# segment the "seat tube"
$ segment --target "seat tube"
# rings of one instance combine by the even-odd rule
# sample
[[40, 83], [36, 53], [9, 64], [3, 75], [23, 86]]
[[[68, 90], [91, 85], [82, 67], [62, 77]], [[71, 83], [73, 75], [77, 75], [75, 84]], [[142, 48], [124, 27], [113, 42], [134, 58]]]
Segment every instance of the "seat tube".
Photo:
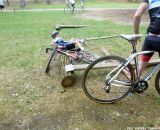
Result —
[[[139, 77], [139, 66], [138, 57], [136, 57], [138, 56], [134, 57], [135, 69], [136, 77], [140, 78]], [[132, 54], [135, 53], [137, 53], [136, 46], [133, 41], [132, 44], [132, 50], [133, 48]]]
[[136, 77], [139, 78], [140, 77], [139, 70], [139, 64], [137, 55], [134, 59], [135, 65], [135, 69]]

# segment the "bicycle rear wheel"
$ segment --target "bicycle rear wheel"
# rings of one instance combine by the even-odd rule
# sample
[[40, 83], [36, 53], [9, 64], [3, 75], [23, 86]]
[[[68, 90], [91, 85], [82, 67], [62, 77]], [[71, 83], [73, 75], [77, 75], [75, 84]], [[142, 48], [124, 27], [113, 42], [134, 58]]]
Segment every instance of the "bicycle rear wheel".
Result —
[[157, 74], [156, 78], [155, 79], [155, 87], [159, 95], [160, 93], [160, 70]]
[[48, 63], [46, 68], [45, 73], [48, 73], [50, 69], [51, 61], [53, 65], [55, 58], [56, 54], [57, 50], [56, 52], [57, 48], [58, 47], [54, 48], [50, 56], [49, 57]]
[[[134, 80], [135, 76], [132, 66], [129, 64], [120, 71], [121, 67], [123, 67], [126, 62], [126, 60], [120, 57], [116, 56], [106, 56], [108, 57], [103, 57], [96, 60], [88, 66], [83, 75], [82, 80], [82, 86], [85, 93], [90, 99], [96, 102], [101, 103], [113, 103], [118, 101], [122, 99], [126, 96], [127, 96], [132, 85]], [[111, 79], [115, 76], [118, 71], [119, 71], [119, 74], [110, 82]], [[111, 88], [107, 90], [106, 88]]]

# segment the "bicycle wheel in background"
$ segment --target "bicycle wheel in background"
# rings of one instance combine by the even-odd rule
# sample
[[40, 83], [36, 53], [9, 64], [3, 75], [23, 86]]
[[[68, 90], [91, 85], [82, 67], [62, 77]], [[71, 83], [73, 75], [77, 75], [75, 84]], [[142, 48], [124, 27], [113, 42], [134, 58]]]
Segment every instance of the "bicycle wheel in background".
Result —
[[155, 79], [155, 87], [159, 95], [160, 93], [160, 70], [157, 74], [156, 78]]
[[80, 7], [76, 6], [75, 7], [73, 12], [76, 13], [81, 13], [81, 11]]
[[71, 8], [69, 6], [65, 6], [64, 11], [66, 13], [71, 13]]
[[[96, 102], [101, 103], [113, 103], [122, 99], [126, 96], [127, 96], [134, 80], [135, 76], [132, 66], [130, 64], [127, 66], [121, 71], [120, 72], [113, 81], [109, 83], [108, 81], [110, 81], [120, 69], [120, 68], [117, 67], [123, 66], [126, 62], [126, 60], [120, 57], [116, 56], [106, 56], [108, 57], [103, 57], [96, 60], [88, 66], [83, 75], [82, 82], [82, 86], [85, 93], [90, 99]], [[111, 90], [108, 89], [107, 91], [106, 86], [108, 87], [109, 85], [110, 89]], [[110, 74], [110, 75], [107, 74], [111, 73]]]
[[50, 69], [51, 63], [51, 61], [53, 65], [56, 55], [57, 51], [56, 52], [57, 48], [58, 47], [54, 48], [50, 56], [49, 57], [48, 63], [46, 68], [45, 73], [48, 73]]

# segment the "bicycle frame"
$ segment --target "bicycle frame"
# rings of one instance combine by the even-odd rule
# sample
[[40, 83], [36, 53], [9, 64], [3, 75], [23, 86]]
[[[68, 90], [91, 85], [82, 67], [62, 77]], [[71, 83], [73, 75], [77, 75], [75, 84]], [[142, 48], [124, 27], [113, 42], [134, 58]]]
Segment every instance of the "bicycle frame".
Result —
[[74, 4], [72, 7], [72, 3], [68, 2], [69, 3], [64, 3], [67, 5], [63, 8], [65, 9], [66, 8], [70, 9], [68, 10], [73, 13], [75, 10], [76, 6]]
[[78, 52], [74, 51], [67, 52], [60, 49], [57, 49], [57, 52], [61, 54], [63, 54], [70, 57], [74, 59], [75, 58], [77, 57], [77, 53]]
[[[77, 57], [80, 55], [78, 54], [76, 49], [74, 50], [66, 50], [68, 51], [61, 49], [63, 48], [58, 48], [57, 44], [56, 46], [55, 44], [56, 47], [54, 49], [56, 49], [56, 52], [60, 54], [65, 55], [71, 58], [71, 60], [74, 59], [79, 58], [84, 62], [88, 64], [89, 64], [92, 62], [87, 60], [86, 59], [88, 55], [90, 56], [93, 55], [89, 53], [86, 55], [87, 54], [83, 55], [82, 53], [82, 57]], [[49, 48], [48, 48], [48, 49], [53, 50]]]
[[[131, 55], [126, 59], [128, 61], [123, 65], [121, 64], [110, 72], [106, 77], [106, 81], [109, 76], [110, 78], [110, 75], [114, 72], [118, 70], [118, 72], [110, 79], [108, 83], [110, 83], [119, 75], [121, 71], [131, 63], [131, 61], [134, 61], [135, 69], [136, 70], [135, 73], [137, 78], [134, 80], [136, 81], [140, 79], [140, 77], [138, 65], [138, 56], [142, 54], [154, 53], [153, 52], [155, 51], [146, 51], [136, 52], [136, 44], [135, 46], [132, 42], [132, 45], [133, 51]], [[160, 63], [154, 67], [153, 68], [143, 79], [145, 81], [149, 80], [154, 73], [160, 68]]]
[[[136, 45], [132, 42], [129, 42], [133, 45], [132, 46], [133, 51], [131, 55], [128, 59], [127, 58], [128, 64], [134, 59], [135, 66], [136, 70], [136, 75], [137, 79], [135, 80], [140, 80], [140, 77], [138, 65], [138, 56], [142, 54], [154, 53], [156, 51], [142, 51], [137, 53], [136, 49]], [[143, 79], [145, 81], [149, 80], [154, 73], [160, 68], [160, 63], [159, 63], [154, 67], [153, 68]]]

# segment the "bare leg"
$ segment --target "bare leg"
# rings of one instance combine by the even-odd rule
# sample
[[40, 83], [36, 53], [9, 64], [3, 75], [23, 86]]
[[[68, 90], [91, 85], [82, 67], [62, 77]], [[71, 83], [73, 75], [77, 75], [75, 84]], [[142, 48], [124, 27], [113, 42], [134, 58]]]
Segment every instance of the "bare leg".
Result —
[[82, 46], [78, 40], [76, 40], [75, 43], [76, 46], [82, 50], [84, 50], [83, 46]]
[[79, 40], [72, 38], [71, 40], [75, 45], [77, 47], [81, 49], [82, 50], [84, 50], [84, 47], [80, 44]]
[[139, 66], [139, 72], [140, 76], [141, 76], [145, 69], [148, 63], [148, 61], [142, 61], [141, 59], [141, 62]]

